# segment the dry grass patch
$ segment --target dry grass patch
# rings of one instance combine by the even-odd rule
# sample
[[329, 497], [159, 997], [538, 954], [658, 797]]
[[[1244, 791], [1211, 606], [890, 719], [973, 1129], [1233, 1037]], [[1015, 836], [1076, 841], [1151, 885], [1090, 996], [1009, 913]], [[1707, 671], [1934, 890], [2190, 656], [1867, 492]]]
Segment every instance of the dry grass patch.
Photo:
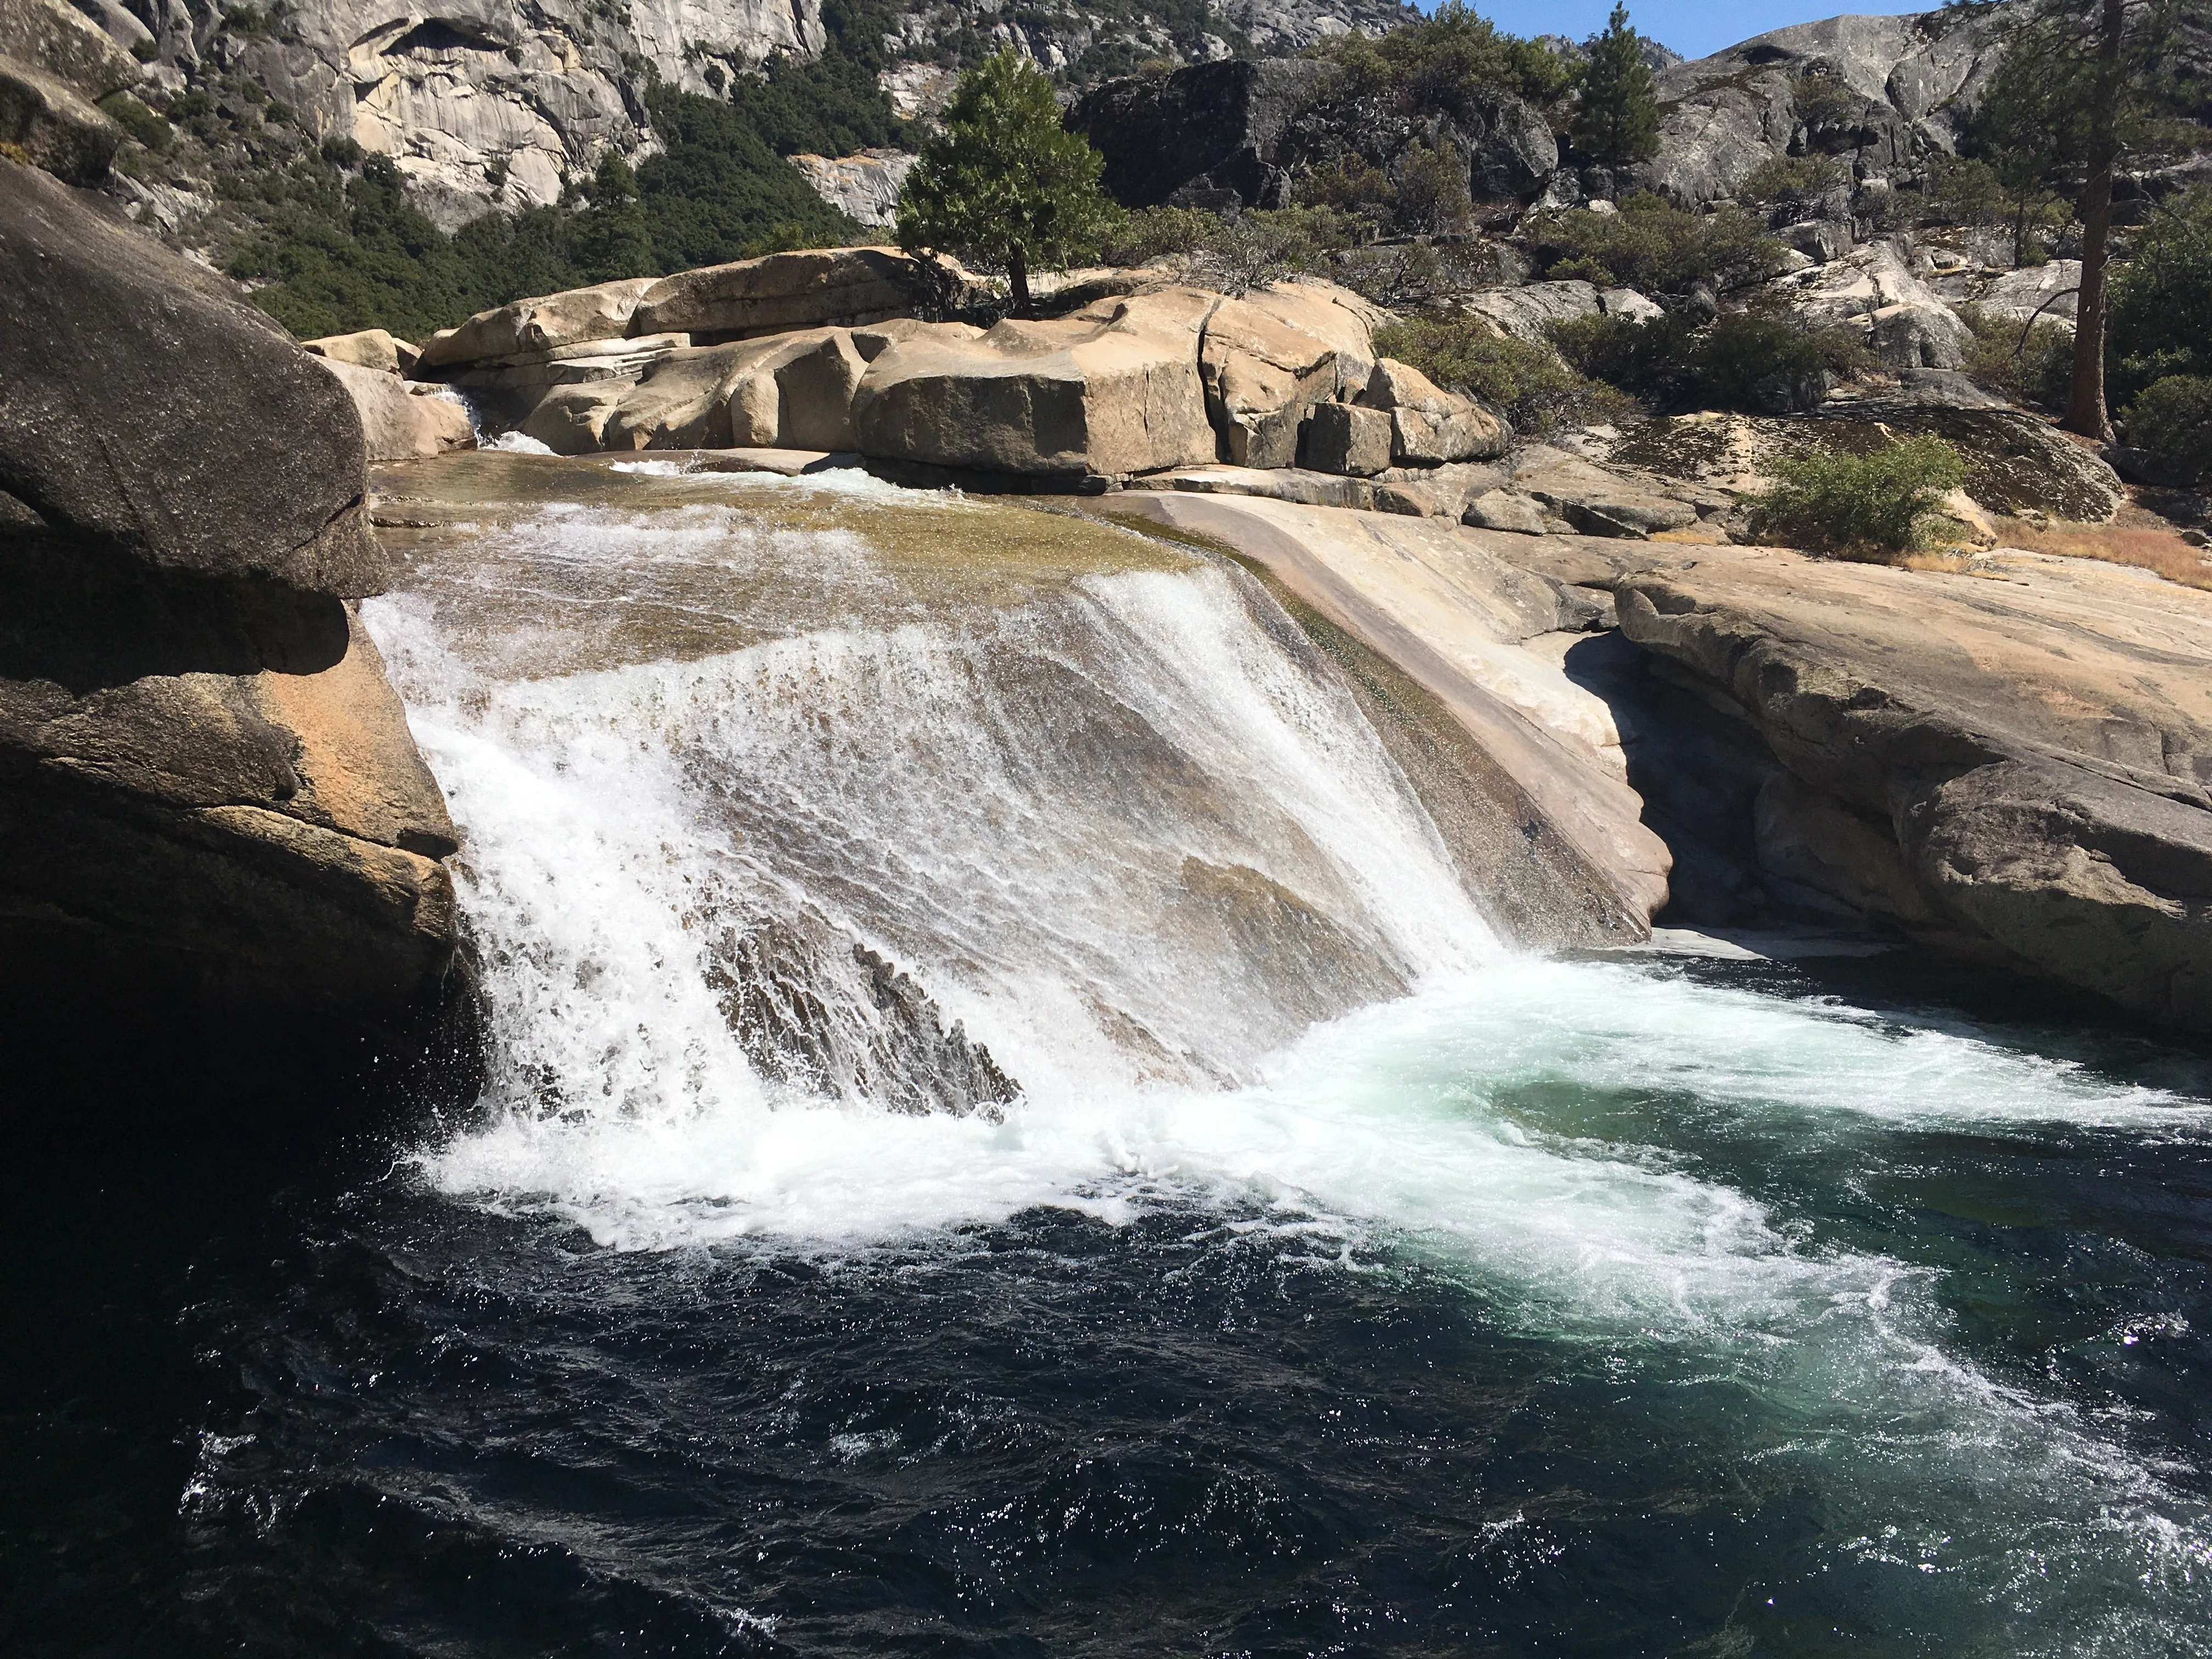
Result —
[[2212, 563], [2207, 563], [2207, 551], [2185, 542], [2168, 524], [2138, 507], [2129, 506], [2107, 526], [2054, 521], [2042, 528], [2023, 519], [2006, 517], [1996, 520], [2001, 544], [2039, 553], [2093, 559], [2147, 569], [2182, 585], [2212, 592]]

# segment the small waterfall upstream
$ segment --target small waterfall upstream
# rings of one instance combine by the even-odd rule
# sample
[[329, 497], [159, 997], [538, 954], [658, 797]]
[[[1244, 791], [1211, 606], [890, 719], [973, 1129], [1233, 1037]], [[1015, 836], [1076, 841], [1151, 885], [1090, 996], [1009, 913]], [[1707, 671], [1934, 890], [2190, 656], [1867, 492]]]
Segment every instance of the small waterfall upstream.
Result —
[[[1419, 803], [1328, 667], [1236, 572], [1180, 560], [1179, 568], [1084, 574], [1001, 610], [950, 605], [921, 619], [848, 615], [720, 653], [543, 678], [488, 672], [442, 630], [435, 605], [404, 599], [370, 611], [467, 834], [466, 905], [493, 1006], [501, 1090], [556, 1111], [649, 1112], [757, 1103], [781, 1088], [915, 1110], [1002, 1106], [1018, 1085], [1057, 1095], [1146, 1083], [1233, 1085], [1305, 1028], [1497, 953]], [[508, 532], [514, 544], [611, 572], [669, 559], [653, 525], [556, 514]], [[772, 555], [800, 588], [819, 562], [854, 557], [848, 532], [784, 538]], [[690, 553], [748, 538], [728, 515], [689, 526]], [[541, 586], [541, 623], [555, 627], [563, 597]]]

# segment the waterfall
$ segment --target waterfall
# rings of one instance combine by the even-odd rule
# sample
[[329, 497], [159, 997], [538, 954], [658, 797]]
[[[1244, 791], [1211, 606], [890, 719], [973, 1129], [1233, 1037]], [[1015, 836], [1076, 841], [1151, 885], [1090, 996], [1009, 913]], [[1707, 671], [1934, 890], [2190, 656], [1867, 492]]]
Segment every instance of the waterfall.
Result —
[[[552, 504], [476, 537], [467, 562], [366, 610], [466, 838], [457, 875], [489, 1008], [494, 1106], [523, 1124], [699, 1133], [702, 1122], [769, 1127], [778, 1106], [1000, 1115], [1016, 1101], [1243, 1085], [1308, 1027], [1495, 958], [1499, 951], [1416, 796], [1328, 665], [1240, 572], [1180, 554], [1072, 571], [999, 604], [904, 586], [851, 527], [765, 527], [742, 507], [690, 502], [647, 514]], [[947, 520], [988, 572], [1001, 507]]]

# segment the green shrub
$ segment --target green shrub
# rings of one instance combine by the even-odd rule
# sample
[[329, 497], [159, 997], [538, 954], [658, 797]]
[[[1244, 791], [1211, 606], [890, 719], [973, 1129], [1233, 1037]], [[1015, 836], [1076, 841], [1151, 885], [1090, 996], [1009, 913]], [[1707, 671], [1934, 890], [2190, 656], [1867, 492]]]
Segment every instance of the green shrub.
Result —
[[1994, 225], [2006, 218], [2010, 198], [1996, 169], [1979, 158], [1952, 158], [1938, 156], [1931, 159], [1922, 192], [1929, 216], [1955, 224], [1979, 226]]
[[2133, 257], [2117, 274], [2108, 320], [2107, 359], [2110, 392], [2115, 405], [2129, 404], [2154, 382], [2172, 376], [2212, 377], [2212, 186], [2199, 186], [2176, 202], [2166, 204], [2136, 232]]
[[1486, 92], [1508, 91], [1540, 105], [1555, 103], [1573, 84], [1573, 70], [1566, 62], [1540, 44], [1504, 33], [1461, 0], [1444, 0], [1429, 17], [1414, 19], [1373, 41], [1355, 31], [1325, 42], [1310, 53], [1337, 64], [1340, 72], [1333, 94], [1342, 99], [1389, 94], [1420, 110], [1480, 118]]
[[665, 148], [637, 168], [638, 191], [657, 270], [665, 272], [752, 257], [780, 247], [842, 244], [858, 228], [823, 201], [776, 153], [739, 109], [706, 97], [655, 85], [647, 94], [647, 112]]
[[1116, 266], [1139, 266], [1159, 258], [1190, 258], [1221, 246], [1226, 229], [1219, 215], [1200, 210], [1160, 206], [1123, 212], [1107, 228], [1101, 238], [1101, 258]]
[[1538, 435], [1563, 425], [1583, 424], [1611, 418], [1627, 409], [1627, 401], [1618, 391], [1579, 374], [1550, 349], [1498, 333], [1484, 320], [1465, 318], [1440, 318], [1389, 324], [1374, 331], [1376, 353], [1412, 365], [1440, 386], [1503, 409], [1517, 432]]
[[1391, 168], [1393, 222], [1401, 233], [1417, 234], [1453, 232], [1464, 227], [1473, 215], [1467, 159], [1448, 143], [1433, 149], [1417, 142], [1395, 159]]
[[2039, 320], [2026, 325], [2017, 318], [1989, 314], [1975, 305], [1961, 307], [1959, 313], [1973, 336], [1964, 355], [1962, 368], [1977, 385], [2021, 404], [2063, 410], [2069, 391], [2074, 337], [2070, 329], [2057, 322]]
[[1780, 270], [1784, 251], [1749, 214], [1732, 206], [1702, 214], [1679, 209], [1655, 193], [1641, 192], [1625, 198], [1611, 215], [1577, 210], [1530, 215], [1522, 231], [1544, 263], [1547, 278], [1567, 268], [1604, 287], [1618, 283], [1656, 292], [1682, 293], [1701, 280], [1723, 292], [1761, 279]]
[[1854, 334], [1838, 328], [1808, 328], [1793, 320], [1751, 313], [1729, 313], [1701, 329], [1680, 316], [1664, 315], [1639, 322], [1611, 314], [1584, 318], [1553, 326], [1551, 338], [1576, 371], [1641, 397], [1678, 406], [1781, 413], [1820, 401], [1809, 387], [1826, 374], [1847, 376], [1871, 369], [1876, 360]]
[[1776, 156], [1757, 166], [1735, 192], [1739, 201], [1768, 213], [1798, 221], [1811, 216], [1831, 191], [1852, 180], [1849, 166], [1837, 158], [1823, 155], [1801, 157]]
[[2138, 395], [2128, 410], [2123, 428], [2128, 444], [2146, 453], [2179, 482], [2192, 484], [2212, 474], [2212, 377], [2176, 374], [2156, 380]]
[[1868, 105], [1839, 76], [1823, 70], [1814, 70], [1796, 77], [1791, 83], [1792, 96], [1799, 115], [1808, 127], [1836, 126], [1856, 121]]
[[1639, 396], [1656, 392], [1670, 380], [1683, 375], [1689, 368], [1695, 325], [1686, 319], [1667, 314], [1641, 322], [1621, 315], [1602, 313], [1554, 324], [1547, 332], [1565, 362], [1579, 374]]
[[1859, 558], [1877, 558], [1905, 551], [1919, 545], [1941, 498], [1963, 483], [1966, 470], [1956, 451], [1938, 438], [1911, 438], [1865, 454], [1808, 451], [1775, 463], [1776, 486], [1753, 503], [1753, 533], [1786, 544]]
[[118, 124], [128, 136], [154, 152], [167, 151], [174, 141], [174, 131], [170, 123], [126, 92], [116, 92], [100, 99], [99, 106]]
[[1354, 151], [1301, 178], [1296, 187], [1299, 205], [1329, 208], [1345, 215], [1362, 240], [1382, 234], [1397, 222], [1399, 188], [1388, 173]]
[[1778, 413], [1816, 404], [1825, 393], [1825, 384], [1816, 394], [1808, 389], [1828, 374], [1842, 378], [1873, 369], [1878, 361], [1853, 332], [1838, 327], [1808, 327], [1795, 320], [1741, 312], [1719, 317], [1698, 337], [1691, 360], [1703, 404], [1709, 408]]

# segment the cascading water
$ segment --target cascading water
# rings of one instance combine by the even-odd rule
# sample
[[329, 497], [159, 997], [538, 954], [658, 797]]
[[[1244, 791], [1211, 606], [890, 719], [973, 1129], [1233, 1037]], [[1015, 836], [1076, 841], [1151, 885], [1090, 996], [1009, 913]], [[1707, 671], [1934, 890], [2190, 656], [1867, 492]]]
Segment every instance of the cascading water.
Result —
[[404, 591], [364, 608], [463, 830], [462, 896], [490, 1008], [490, 1097], [305, 1235], [317, 1267], [282, 1294], [203, 1296], [193, 1340], [240, 1359], [254, 1404], [204, 1438], [182, 1511], [225, 1587], [215, 1628], [284, 1648], [637, 1652], [2160, 1654], [2212, 1652], [2212, 1411], [2202, 1402], [2212, 1095], [2192, 1057], [2096, 1033], [1992, 1025], [1910, 1005], [1868, 968], [1856, 1007], [1785, 968], [1516, 956], [1498, 945], [1414, 795], [1324, 661], [1233, 568], [1081, 520], [830, 478], [776, 481], [571, 468], [533, 505], [518, 459], [480, 458], [499, 489], [429, 506]]

